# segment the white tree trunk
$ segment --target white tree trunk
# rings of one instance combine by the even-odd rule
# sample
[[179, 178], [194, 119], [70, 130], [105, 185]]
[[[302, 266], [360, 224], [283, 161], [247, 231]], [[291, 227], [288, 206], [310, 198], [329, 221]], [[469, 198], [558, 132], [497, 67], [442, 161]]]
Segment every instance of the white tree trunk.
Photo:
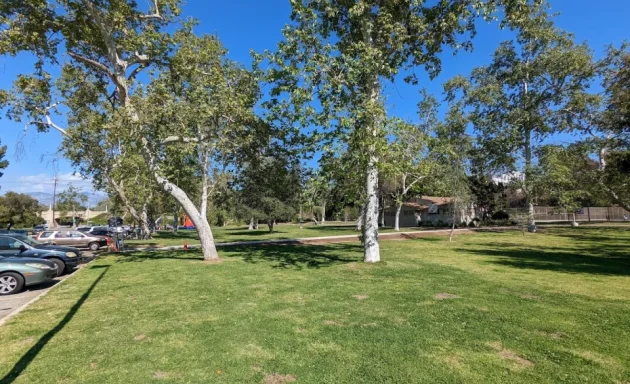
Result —
[[141, 221], [140, 223], [142, 230], [144, 233], [145, 238], [151, 238], [151, 229], [148, 223], [149, 223], [148, 210], [147, 202], [146, 201], [143, 205], [141, 216]]
[[252, 217], [249, 222], [248, 229], [250, 231], [254, 230], [254, 218]]
[[321, 224], [325, 224], [326, 207], [326, 205], [325, 200], [322, 204], [322, 213]]
[[400, 219], [400, 215], [402, 207], [402, 203], [400, 202], [396, 202], [396, 208], [395, 217], [394, 230], [396, 231], [400, 231], [400, 227], [399, 223]]
[[380, 262], [380, 249], [378, 239], [378, 198], [377, 194], [378, 188], [378, 177], [377, 158], [373, 156], [369, 159], [366, 180], [366, 186], [367, 198], [364, 215], [363, 235], [364, 245], [364, 262]]
[[356, 230], [358, 231], [362, 231], [363, 227], [364, 219], [364, 206], [361, 206], [359, 210], [359, 216], [357, 220], [356, 226]]

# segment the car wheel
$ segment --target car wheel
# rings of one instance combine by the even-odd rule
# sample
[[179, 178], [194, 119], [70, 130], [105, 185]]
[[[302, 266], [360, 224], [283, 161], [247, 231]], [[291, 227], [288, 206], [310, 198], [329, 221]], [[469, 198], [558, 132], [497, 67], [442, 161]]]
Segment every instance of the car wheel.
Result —
[[64, 274], [65, 272], [66, 267], [65, 263], [61, 260], [56, 258], [52, 258], [48, 260], [51, 261], [56, 264], [57, 268], [57, 276], [60, 276]]
[[20, 292], [24, 285], [24, 278], [19, 274], [11, 272], [0, 273], [0, 296], [8, 295]]
[[90, 243], [88, 246], [88, 248], [92, 251], [98, 251], [100, 247], [98, 243]]

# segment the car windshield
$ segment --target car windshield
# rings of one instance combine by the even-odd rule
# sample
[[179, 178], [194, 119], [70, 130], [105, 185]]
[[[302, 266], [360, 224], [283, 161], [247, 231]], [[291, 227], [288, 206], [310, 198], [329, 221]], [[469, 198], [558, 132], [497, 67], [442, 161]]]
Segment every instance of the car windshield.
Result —
[[15, 236], [16, 239], [30, 246], [35, 246], [42, 245], [42, 243], [32, 239], [26, 236]]

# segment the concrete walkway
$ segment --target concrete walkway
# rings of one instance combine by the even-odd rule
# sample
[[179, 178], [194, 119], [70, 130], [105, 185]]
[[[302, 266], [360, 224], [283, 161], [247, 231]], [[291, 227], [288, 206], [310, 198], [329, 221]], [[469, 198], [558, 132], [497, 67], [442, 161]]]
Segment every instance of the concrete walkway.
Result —
[[[360, 242], [360, 235], [356, 234], [348, 235], [303, 238], [289, 239], [281, 239], [216, 243], [217, 248], [241, 246], [273, 245], [274, 244], [322, 244], [335, 243]], [[451, 229], [448, 229], [429, 230], [423, 231], [399, 232], [395, 232], [379, 233], [379, 240], [400, 240], [438, 236], [449, 236]], [[514, 227], [498, 227], [494, 228], [463, 228], [454, 230], [454, 234], [469, 234], [479, 232], [510, 229], [512, 230], [517, 229]], [[184, 246], [168, 246], [166, 247], [143, 247], [127, 249], [122, 253], [144, 251], [183, 250]], [[200, 247], [199, 243], [194, 245], [189, 245], [187, 249], [195, 249]]]

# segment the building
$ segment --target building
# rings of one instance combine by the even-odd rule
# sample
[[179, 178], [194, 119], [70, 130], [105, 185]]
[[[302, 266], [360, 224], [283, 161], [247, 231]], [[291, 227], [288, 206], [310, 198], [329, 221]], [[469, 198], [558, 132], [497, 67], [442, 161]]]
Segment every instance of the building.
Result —
[[521, 172], [509, 172], [511, 173], [506, 173], [501, 175], [495, 176], [492, 177], [492, 179], [495, 184], [502, 184], [506, 185], [511, 183], [514, 182], [521, 181], [521, 182], [525, 180], [525, 174]]
[[[423, 196], [404, 202], [401, 209], [399, 220], [399, 227], [415, 227], [428, 222], [435, 224], [439, 222], [451, 224], [453, 218], [451, 206], [451, 197], [446, 197]], [[472, 205], [467, 209], [463, 209], [455, 215], [455, 221], [457, 225], [463, 222], [468, 223], [476, 216]], [[385, 226], [394, 227], [395, 221], [396, 207], [389, 207], [385, 209], [384, 216]]]

